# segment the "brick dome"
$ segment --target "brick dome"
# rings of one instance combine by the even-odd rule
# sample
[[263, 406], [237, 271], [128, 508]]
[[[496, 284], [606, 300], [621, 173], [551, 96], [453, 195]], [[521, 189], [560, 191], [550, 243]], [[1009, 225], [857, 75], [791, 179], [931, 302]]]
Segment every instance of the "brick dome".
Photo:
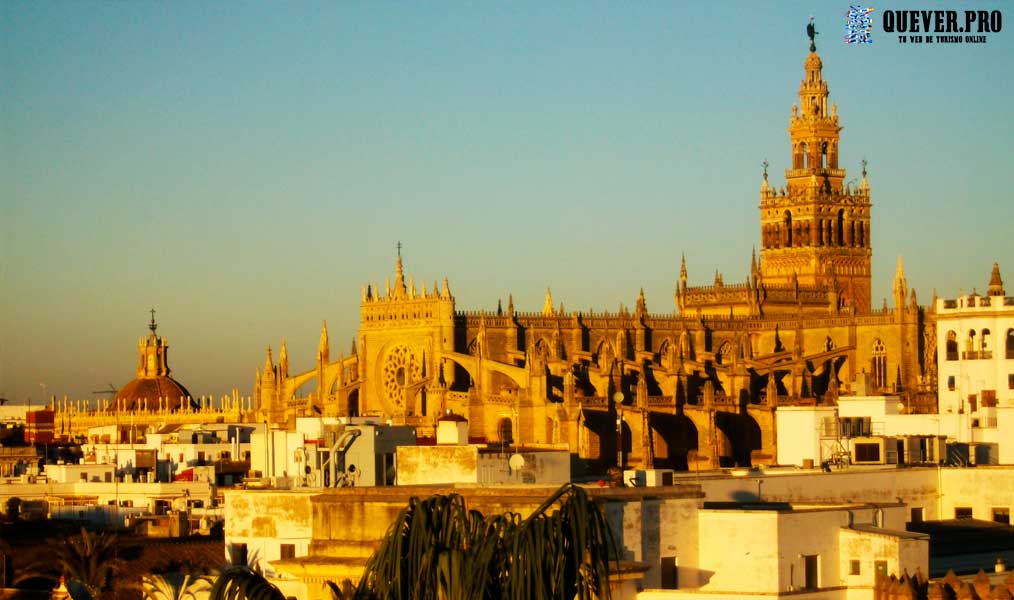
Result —
[[[160, 404], [160, 399], [168, 401], [168, 410], [177, 410], [184, 407], [191, 396], [187, 389], [180, 383], [168, 376], [157, 376], [155, 377], [145, 377], [134, 379], [119, 390], [116, 396], [116, 405], [121, 406], [126, 410], [140, 410], [146, 408], [150, 411], [158, 411]], [[148, 400], [146, 404], [142, 400]]]

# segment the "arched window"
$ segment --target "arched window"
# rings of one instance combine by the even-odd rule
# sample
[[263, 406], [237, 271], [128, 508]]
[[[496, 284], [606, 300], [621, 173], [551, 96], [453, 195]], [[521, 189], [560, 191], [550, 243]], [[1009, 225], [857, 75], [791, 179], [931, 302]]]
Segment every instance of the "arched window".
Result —
[[784, 245], [786, 247], [791, 247], [793, 244], [792, 221], [792, 216], [790, 211], [786, 210], [784, 213], [785, 242]]
[[883, 343], [880, 339], [876, 339], [873, 346], [871, 370], [872, 376], [872, 381], [875, 388], [884, 388], [887, 384], [887, 372], [886, 349]]
[[721, 346], [718, 352], [715, 356], [715, 362], [720, 365], [728, 362], [732, 351], [732, 345], [729, 341], [725, 341]]
[[498, 436], [498, 441], [504, 445], [509, 445], [513, 443], [512, 427], [512, 423], [511, 419], [506, 417], [500, 419], [497, 426]]
[[1008, 329], [1006, 337], [1006, 359], [1014, 359], [1014, 329]]
[[836, 237], [835, 239], [836, 245], [844, 245], [844, 209], [839, 209], [837, 219]]
[[823, 142], [821, 146], [821, 168], [828, 168], [828, 146], [827, 142]]
[[801, 152], [802, 168], [804, 169], [809, 168], [809, 163], [808, 148], [806, 143], [802, 143], [800, 147], [801, 148]]
[[[983, 353], [987, 352], [990, 348], [991, 344], [991, 340], [990, 338], [991, 334], [990, 329], [986, 328], [981, 331], [980, 337], [981, 349]], [[983, 358], [987, 358], [985, 355]]]
[[970, 356], [966, 356], [966, 358], [973, 358], [974, 356], [977, 332], [973, 329], [968, 331], [968, 337], [966, 341], [966, 352]]
[[947, 332], [946, 345], [946, 360], [953, 361], [958, 359], [958, 346], [956, 334], [953, 330]]

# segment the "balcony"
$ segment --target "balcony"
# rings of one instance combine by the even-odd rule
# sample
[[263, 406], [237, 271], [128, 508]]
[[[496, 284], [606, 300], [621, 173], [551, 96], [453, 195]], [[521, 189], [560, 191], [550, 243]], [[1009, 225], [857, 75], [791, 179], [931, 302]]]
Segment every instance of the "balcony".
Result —
[[993, 355], [991, 350], [984, 350], [982, 351], [967, 351], [962, 353], [962, 360], [975, 360], [992, 359]]

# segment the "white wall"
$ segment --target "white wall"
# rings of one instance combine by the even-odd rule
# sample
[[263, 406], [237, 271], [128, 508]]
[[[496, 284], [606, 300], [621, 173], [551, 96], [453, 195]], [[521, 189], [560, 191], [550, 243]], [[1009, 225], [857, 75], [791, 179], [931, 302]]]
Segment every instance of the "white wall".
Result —
[[817, 467], [822, 460], [820, 438], [823, 418], [835, 418], [835, 409], [831, 407], [777, 407], [776, 412], [776, 429], [778, 433], [777, 454], [777, 463], [781, 465], [802, 465], [804, 459], [812, 459]]
[[[937, 317], [938, 396], [941, 413], [968, 411], [968, 396], [974, 394], [981, 406], [982, 389], [995, 391], [998, 405], [1014, 405], [1014, 391], [1008, 386], [1008, 375], [1014, 372], [1014, 359], [1007, 359], [1005, 346], [1007, 331], [1014, 328], [1014, 305], [1006, 306], [1002, 297], [987, 298], [991, 303], [987, 306], [980, 305], [984, 299], [980, 297], [973, 302], [971, 296], [962, 296], [954, 300], [938, 299], [936, 309]], [[946, 351], [948, 331], [954, 331], [957, 339], [958, 360], [947, 360]], [[990, 333], [988, 341], [984, 344], [982, 332], [987, 329]], [[969, 346], [969, 330], [976, 332], [973, 342]], [[958, 304], [955, 308], [946, 308], [947, 301]], [[954, 377], [954, 390], [950, 389], [949, 380]], [[989, 358], [981, 358], [984, 352], [992, 354]]]

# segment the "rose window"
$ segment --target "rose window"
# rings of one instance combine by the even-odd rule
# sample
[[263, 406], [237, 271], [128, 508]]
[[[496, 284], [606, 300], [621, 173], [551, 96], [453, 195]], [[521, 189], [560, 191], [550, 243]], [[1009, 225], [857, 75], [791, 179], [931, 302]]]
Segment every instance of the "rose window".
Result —
[[406, 401], [405, 388], [420, 380], [420, 366], [415, 356], [408, 347], [399, 345], [394, 347], [388, 352], [384, 362], [383, 371], [383, 383], [388, 399], [397, 405], [403, 407]]

